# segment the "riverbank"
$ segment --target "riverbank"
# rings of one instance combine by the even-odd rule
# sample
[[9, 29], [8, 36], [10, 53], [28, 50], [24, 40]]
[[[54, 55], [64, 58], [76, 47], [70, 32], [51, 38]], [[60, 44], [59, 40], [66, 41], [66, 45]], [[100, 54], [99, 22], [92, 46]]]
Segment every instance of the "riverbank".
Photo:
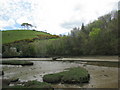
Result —
[[[118, 62], [119, 61], [118, 56], [80, 56], [82, 57], [77, 57], [65, 58], [61, 57], [61, 58], [56, 59], [56, 61], [105, 61], [114, 62]], [[2, 60], [23, 60], [36, 61], [53, 61], [53, 58], [2, 58]]]

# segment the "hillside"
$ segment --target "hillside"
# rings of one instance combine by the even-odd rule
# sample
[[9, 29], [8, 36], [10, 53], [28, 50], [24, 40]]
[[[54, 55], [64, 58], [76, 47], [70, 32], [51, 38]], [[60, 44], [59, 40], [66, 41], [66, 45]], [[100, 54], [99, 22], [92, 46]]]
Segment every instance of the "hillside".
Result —
[[[120, 16], [119, 16], [119, 12], [116, 11], [116, 12], [105, 15], [98, 18], [99, 19], [92, 22], [85, 26], [83, 23], [81, 28], [74, 27], [72, 31], [71, 29], [71, 33], [69, 36], [65, 36], [57, 39], [56, 38], [60, 36], [53, 35], [49, 35], [51, 34], [35, 31], [24, 31], [19, 30], [15, 31], [3, 31], [3, 43], [5, 43], [14, 42], [10, 44], [3, 44], [2, 47], [2, 56], [5, 57], [42, 57], [61, 56], [66, 57], [79, 56], [98, 55], [118, 55], [119, 53], [118, 46], [119, 48], [118, 41], [120, 40], [118, 36], [118, 27], [117, 27], [119, 23], [117, 23]], [[118, 19], [117, 16], [117, 12], [118, 14]], [[114, 13], [114, 17], [112, 16]], [[21, 41], [22, 39], [22, 43]]]
[[43, 39], [41, 40], [46, 39], [56, 38], [59, 36], [49, 34], [49, 33], [39, 31], [25, 30], [9, 30], [5, 31], [2, 31], [2, 43], [4, 44], [8, 43], [21, 41], [25, 40], [28, 41], [39, 40]]

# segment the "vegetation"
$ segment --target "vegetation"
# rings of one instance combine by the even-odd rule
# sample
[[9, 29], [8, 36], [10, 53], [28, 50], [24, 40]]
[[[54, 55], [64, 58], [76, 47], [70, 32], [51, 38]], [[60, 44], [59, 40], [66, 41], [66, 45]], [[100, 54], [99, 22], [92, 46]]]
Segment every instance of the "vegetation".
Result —
[[82, 83], [89, 82], [90, 78], [90, 76], [87, 70], [84, 69], [79, 67], [74, 67], [76, 68], [71, 68], [66, 71], [64, 71], [59, 73], [51, 74], [44, 75], [43, 80], [44, 82], [51, 83], [61, 83], [59, 82], [64, 83]]
[[20, 60], [6, 60], [1, 62], [3, 63], [1, 64], [6, 65], [24, 65], [22, 66], [27, 65], [33, 65], [33, 62]]
[[107, 62], [103, 61], [104, 62], [100, 61], [99, 62], [97, 61], [91, 61], [93, 62], [90, 61], [85, 64], [92, 65], [100, 66], [111, 67], [119, 67], [120, 62], [111, 62], [105, 61]]
[[30, 88], [53, 88], [50, 86], [52, 85], [44, 82], [40, 82], [35, 80], [33, 81], [29, 81], [24, 84], [25, 87]]
[[[18, 88], [18, 89], [21, 88], [22, 89], [22, 88], [46, 88], [45, 90], [52, 90], [52, 87], [51, 84], [45, 83], [45, 82], [39, 82], [39, 81], [36, 81], [37, 80], [29, 81], [24, 83], [24, 85], [7, 86], [3, 87], [4, 90], [5, 88], [12, 88], [13, 90], [14, 88]], [[47, 89], [48, 88], [48, 89]]]
[[[3, 52], [3, 57], [39, 57], [58, 56], [74, 56], [93, 55], [118, 55], [118, 40], [120, 39], [118, 36], [118, 23], [119, 25], [118, 19], [120, 16], [120, 11], [114, 11], [110, 13], [100, 17], [96, 20], [92, 22], [85, 26], [83, 23], [81, 29], [76, 27], [72, 30], [70, 35], [66, 36], [62, 36], [61, 38], [58, 38], [58, 36], [54, 36], [49, 34], [35, 31], [26, 30], [20, 31], [22, 30], [12, 31], [3, 31], [3, 46], [2, 54]], [[17, 43], [16, 43], [4, 44], [6, 43], [13, 42], [17, 41]]]
[[48, 33], [38, 31], [28, 30], [11, 30], [7, 31], [2, 31], [2, 43], [5, 44], [9, 43], [14, 42], [27, 41], [25, 42], [29, 41], [27, 42], [35, 40], [37, 39], [37, 40], [41, 39], [42, 36], [42, 39], [49, 39], [54, 38], [58, 38], [58, 36], [52, 35]]
[[33, 27], [33, 25], [28, 23], [23, 23], [20, 25], [24, 27], [25, 30], [25, 27], [28, 31], [30, 29], [27, 27]]
[[43, 80], [44, 82], [51, 83], [60, 83], [61, 82], [61, 78], [64, 76], [60, 73], [56, 73], [54, 74], [50, 74], [44, 75]]

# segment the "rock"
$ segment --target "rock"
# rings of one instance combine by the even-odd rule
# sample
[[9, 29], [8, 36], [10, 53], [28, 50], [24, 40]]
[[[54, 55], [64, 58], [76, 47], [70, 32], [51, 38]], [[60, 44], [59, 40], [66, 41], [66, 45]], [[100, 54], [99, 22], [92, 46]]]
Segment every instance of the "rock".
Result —
[[52, 60], [56, 60], [57, 58], [58, 57], [53, 57]]
[[59, 57], [52, 57], [52, 60], [55, 60], [62, 57], [57, 56]]
[[11, 79], [10, 82], [16, 82], [20, 79], [18, 78], [13, 78], [15, 79]]

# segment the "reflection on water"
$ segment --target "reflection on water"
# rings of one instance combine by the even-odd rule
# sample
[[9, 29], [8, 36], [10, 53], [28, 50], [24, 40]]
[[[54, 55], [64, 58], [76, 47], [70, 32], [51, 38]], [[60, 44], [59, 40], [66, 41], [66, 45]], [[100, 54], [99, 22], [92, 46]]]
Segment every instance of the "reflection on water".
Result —
[[94, 87], [92, 88], [98, 87], [96, 88], [104, 87], [102, 88], [107, 87], [117, 87], [118, 79], [118, 71], [117, 69], [119, 68], [107, 67], [97, 66], [89, 65], [85, 65], [85, 61], [84, 63], [82, 63], [78, 61], [69, 61], [71, 62], [67, 61], [63, 61], [65, 62], [59, 61], [31, 61], [35, 63], [34, 64], [33, 66], [29, 66], [13, 65], [3, 65], [3, 69], [5, 73], [4, 78], [16, 78], [16, 77], [20, 79], [21, 82], [29, 80], [37, 80], [42, 82], [42, 79], [43, 75], [50, 73], [54, 73], [63, 71], [64, 69], [72, 67], [76, 67], [80, 66], [86, 68], [90, 74], [91, 76], [90, 83], [88, 84], [86, 84], [82, 86], [78, 84], [78, 85], [60, 84], [53, 85], [54, 87], [59, 88], [64, 88], [68, 87], [70, 88], [74, 87], [72, 88], [77, 88], [82, 87], [89, 88]]

